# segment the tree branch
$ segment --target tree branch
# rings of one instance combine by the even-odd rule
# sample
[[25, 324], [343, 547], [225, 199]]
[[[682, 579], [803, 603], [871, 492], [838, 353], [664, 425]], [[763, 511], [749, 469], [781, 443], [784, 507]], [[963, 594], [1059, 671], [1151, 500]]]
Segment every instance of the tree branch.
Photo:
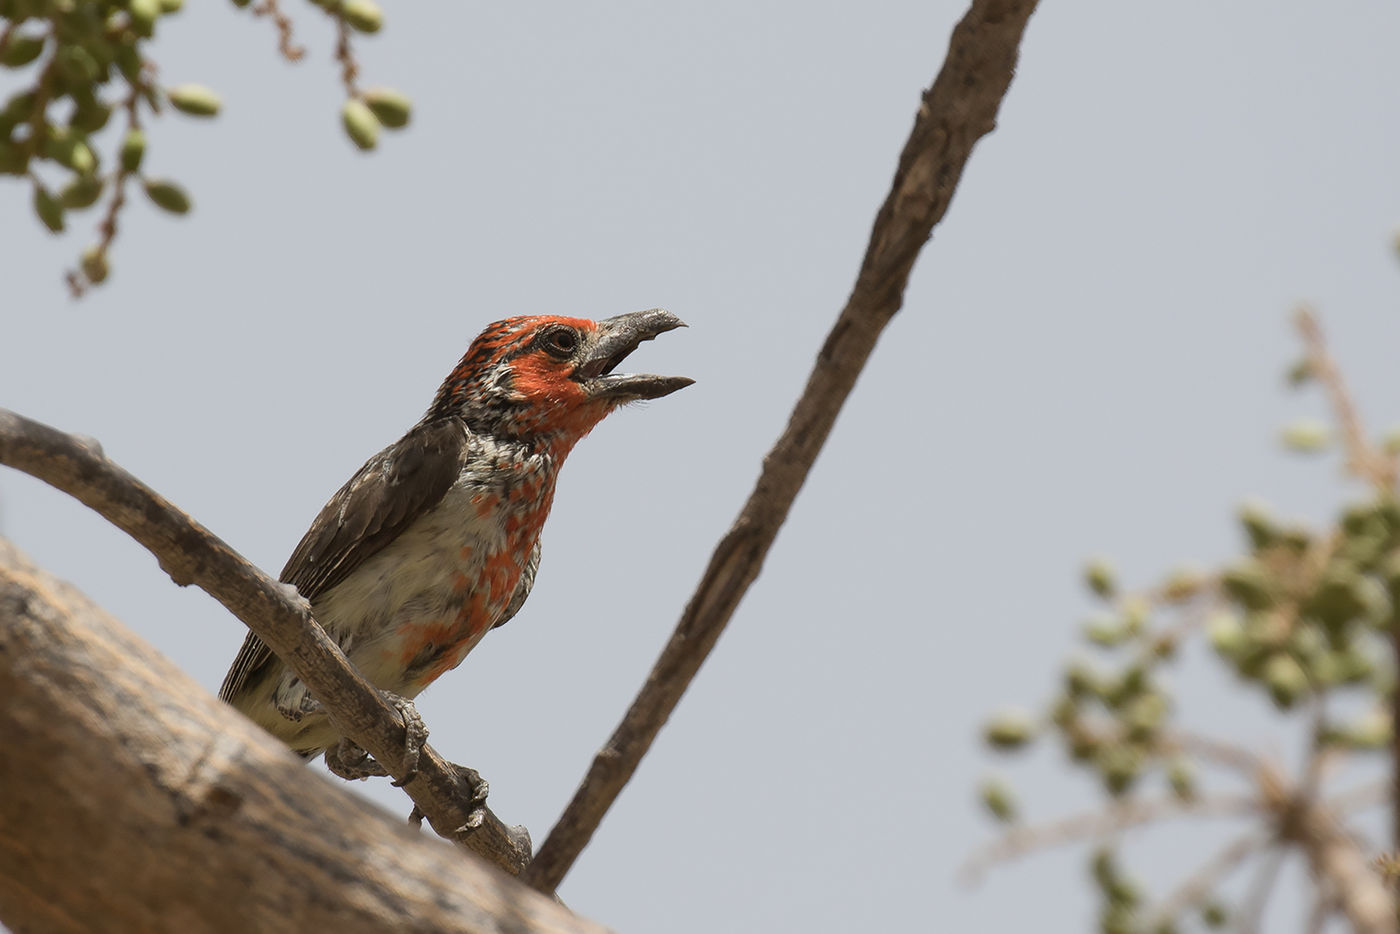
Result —
[[1310, 872], [1317, 881], [1320, 890], [1334, 894], [1337, 905], [1357, 934], [1397, 934], [1397, 906], [1388, 892], [1378, 872], [1370, 865], [1361, 849], [1338, 822], [1334, 814], [1319, 802], [1293, 798], [1287, 810], [1280, 815], [1280, 836], [1298, 844], [1306, 856]]
[[898, 165], [892, 189], [878, 214], [854, 289], [820, 352], [812, 374], [784, 432], [765, 459], [762, 474], [730, 531], [719, 543], [674, 632], [629, 710], [593, 763], [571, 802], [524, 875], [538, 891], [552, 891], [562, 881], [676, 706], [758, 573], [782, 523], [885, 325], [900, 308], [911, 268], [934, 226], [944, 215], [975, 143], [994, 128], [997, 111], [1011, 81], [1024, 28], [1036, 0], [974, 0], [969, 11], [954, 30], [945, 64], [923, 101]]
[[[179, 585], [197, 584], [237, 616], [298, 674], [341, 731], [365, 749], [398, 778], [403, 775], [405, 731], [399, 715], [354, 668], [311, 615], [308, 604], [291, 589], [267, 576], [217, 537], [104, 456], [96, 442], [69, 435], [0, 408], [0, 462], [26, 472], [79, 499], [151, 551], [165, 571]], [[418, 774], [404, 789], [439, 834], [462, 843], [508, 872], [518, 873], [530, 857], [529, 834], [522, 828], [508, 828], [488, 810], [471, 805], [471, 794], [450, 764], [429, 747], [423, 748]]]
[[274, 934], [332, 931], [342, 934], [391, 931], [601, 934], [601, 929], [506, 876], [455, 851], [309, 770], [286, 748], [213, 696], [71, 586], [37, 569], [14, 547], [0, 539], [0, 693], [4, 722], [0, 758], [0, 916], [13, 931], [260, 932]]
[[972, 854], [959, 871], [960, 878], [967, 884], [975, 885], [992, 865], [1019, 857], [1033, 851], [1120, 832], [1138, 826], [1174, 817], [1203, 817], [1210, 818], [1255, 816], [1260, 809], [1253, 797], [1221, 795], [1184, 800], [1173, 796], [1147, 799], [1129, 798], [1113, 802], [1105, 808], [1075, 814], [1046, 823], [1014, 827], [997, 839]]

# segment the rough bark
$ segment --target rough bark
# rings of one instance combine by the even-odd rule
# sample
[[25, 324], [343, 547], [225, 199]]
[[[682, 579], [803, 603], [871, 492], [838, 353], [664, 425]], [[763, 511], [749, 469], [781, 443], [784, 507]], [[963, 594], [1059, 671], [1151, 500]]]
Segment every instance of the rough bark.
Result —
[[1036, 0], [975, 0], [954, 31], [942, 70], [926, 94], [900, 160], [891, 190], [877, 216], [853, 292], [827, 338], [786, 429], [764, 461], [761, 476], [732, 527], [718, 545], [671, 638], [621, 723], [596, 758], [568, 807], [526, 871], [525, 879], [540, 891], [553, 891], [564, 878], [683, 695], [753, 581], [832, 427], [886, 324], [901, 307], [909, 273], [934, 226], [944, 215], [975, 143], [994, 128], [998, 109], [1013, 77], [1019, 44]]
[[0, 920], [16, 932], [303, 932], [307, 931], [594, 932], [602, 930], [512, 879], [336, 786], [222, 703], [70, 586], [35, 568], [12, 546], [0, 540]]

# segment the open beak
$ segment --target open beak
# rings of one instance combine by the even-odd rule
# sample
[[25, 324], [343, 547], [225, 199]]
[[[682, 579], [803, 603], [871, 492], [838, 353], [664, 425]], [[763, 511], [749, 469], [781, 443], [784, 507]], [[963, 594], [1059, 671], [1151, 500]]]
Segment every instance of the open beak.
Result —
[[645, 374], [621, 374], [613, 372], [641, 342], [652, 339], [664, 332], [686, 326], [680, 319], [666, 310], [657, 308], [613, 317], [598, 322], [598, 329], [583, 361], [574, 372], [572, 378], [579, 383], [595, 398], [606, 398], [622, 402], [663, 397], [693, 383], [693, 379]]

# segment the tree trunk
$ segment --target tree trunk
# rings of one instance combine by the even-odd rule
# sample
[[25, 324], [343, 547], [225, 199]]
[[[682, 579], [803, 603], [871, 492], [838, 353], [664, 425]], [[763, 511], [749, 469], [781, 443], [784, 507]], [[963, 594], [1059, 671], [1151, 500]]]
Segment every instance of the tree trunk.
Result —
[[503, 931], [597, 932], [602, 930], [467, 854], [434, 839], [310, 771], [295, 756], [207, 692], [72, 587], [35, 568], [17, 549], [0, 539], [0, 920], [16, 931], [266, 932]]

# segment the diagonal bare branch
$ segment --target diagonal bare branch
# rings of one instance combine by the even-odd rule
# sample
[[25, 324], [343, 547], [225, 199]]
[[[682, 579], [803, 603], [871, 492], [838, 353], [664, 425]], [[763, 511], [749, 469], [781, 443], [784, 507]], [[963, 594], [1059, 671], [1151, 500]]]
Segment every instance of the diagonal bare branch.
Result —
[[936, 223], [944, 216], [975, 143], [994, 128], [998, 109], [1011, 82], [1024, 29], [1036, 0], [975, 0], [954, 31], [943, 68], [923, 99], [910, 136], [901, 155], [891, 191], [878, 213], [854, 290], [828, 336], [787, 427], [765, 459], [762, 474], [730, 531], [719, 543], [674, 632], [629, 710], [593, 763], [569, 805], [526, 872], [524, 879], [540, 891], [553, 891], [568, 872], [683, 695], [759, 571], [773, 541], [885, 325], [901, 307], [910, 271]]
[[[350, 663], [311, 615], [307, 603], [293, 591], [269, 577], [216, 536], [103, 455], [96, 442], [70, 435], [0, 408], [0, 462], [29, 474], [79, 499], [146, 547], [178, 585], [197, 584], [237, 616], [295, 671], [325, 708], [338, 727], [398, 777], [403, 776], [404, 727], [399, 715]], [[473, 806], [470, 793], [449, 762], [427, 747], [419, 762], [419, 774], [404, 788], [439, 835], [465, 843], [478, 854], [511, 873], [518, 873], [530, 856], [529, 837], [523, 828], [509, 828], [488, 811]]]

